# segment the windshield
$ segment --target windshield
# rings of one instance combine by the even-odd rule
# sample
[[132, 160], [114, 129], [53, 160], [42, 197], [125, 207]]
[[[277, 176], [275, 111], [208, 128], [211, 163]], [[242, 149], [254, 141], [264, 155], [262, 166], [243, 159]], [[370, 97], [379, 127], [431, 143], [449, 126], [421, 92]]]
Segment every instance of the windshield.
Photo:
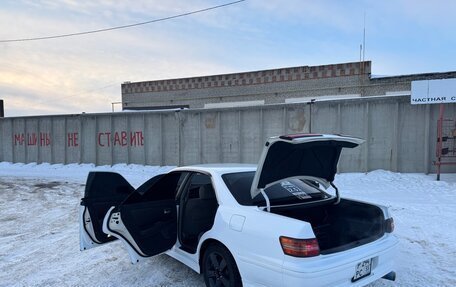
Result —
[[[270, 201], [271, 205], [277, 205], [294, 204], [314, 201], [328, 198], [331, 196], [319, 189], [317, 183], [312, 181], [296, 179], [286, 179], [268, 187], [264, 190]], [[241, 172], [235, 173], [224, 174], [222, 177], [228, 188], [240, 205], [264, 205], [265, 201], [263, 196], [259, 194], [252, 199], [250, 193], [251, 186], [254, 178], [255, 172]]]

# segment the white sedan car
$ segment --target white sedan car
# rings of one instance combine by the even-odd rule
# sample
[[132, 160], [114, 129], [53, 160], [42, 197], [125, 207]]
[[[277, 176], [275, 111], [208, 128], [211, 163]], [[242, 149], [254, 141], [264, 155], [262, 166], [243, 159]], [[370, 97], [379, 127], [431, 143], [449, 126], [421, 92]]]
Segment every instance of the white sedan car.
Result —
[[[341, 198], [334, 182], [337, 165], [342, 148], [353, 148], [364, 142], [357, 138], [335, 135], [313, 135], [303, 134], [270, 138], [266, 143], [258, 166], [237, 164], [205, 165], [178, 167], [165, 174], [154, 177], [135, 190], [123, 177], [116, 173], [94, 172], [89, 174], [80, 212], [80, 247], [84, 250], [118, 239], [124, 243], [133, 263], [161, 253], [165, 253], [204, 275], [206, 286], [362, 286], [380, 278], [395, 280], [394, 257], [398, 241], [392, 233], [395, 225], [387, 207]], [[333, 194], [325, 190], [331, 187]]]

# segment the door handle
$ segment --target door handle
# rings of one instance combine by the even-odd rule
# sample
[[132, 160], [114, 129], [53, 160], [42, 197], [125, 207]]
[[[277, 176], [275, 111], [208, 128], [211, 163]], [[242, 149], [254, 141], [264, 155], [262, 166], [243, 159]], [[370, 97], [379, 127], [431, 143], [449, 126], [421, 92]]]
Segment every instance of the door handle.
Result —
[[165, 216], [166, 215], [171, 213], [171, 208], [165, 208], [164, 211]]

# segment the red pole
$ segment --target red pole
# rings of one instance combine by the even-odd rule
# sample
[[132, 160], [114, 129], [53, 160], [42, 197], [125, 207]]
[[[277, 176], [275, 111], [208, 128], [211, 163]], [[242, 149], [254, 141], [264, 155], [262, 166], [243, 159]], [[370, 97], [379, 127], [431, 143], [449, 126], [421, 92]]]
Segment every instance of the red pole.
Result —
[[438, 127], [437, 131], [438, 135], [437, 149], [436, 153], [437, 157], [437, 181], [439, 181], [440, 180], [441, 166], [442, 144], [443, 140], [443, 124], [444, 108], [444, 104], [440, 104], [439, 114]]

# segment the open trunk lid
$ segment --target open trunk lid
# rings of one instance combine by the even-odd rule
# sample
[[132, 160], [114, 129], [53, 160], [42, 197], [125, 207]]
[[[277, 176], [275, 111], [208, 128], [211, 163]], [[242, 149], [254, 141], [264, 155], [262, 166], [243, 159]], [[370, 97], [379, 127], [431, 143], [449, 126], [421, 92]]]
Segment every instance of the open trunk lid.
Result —
[[296, 178], [313, 179], [328, 187], [333, 180], [337, 171], [337, 166], [342, 148], [354, 148], [365, 141], [359, 138], [337, 135], [315, 134], [296, 134], [277, 137], [272, 137], [268, 139], [261, 155], [251, 188], [251, 194], [252, 198], [258, 195], [265, 188], [279, 181], [289, 178]]

